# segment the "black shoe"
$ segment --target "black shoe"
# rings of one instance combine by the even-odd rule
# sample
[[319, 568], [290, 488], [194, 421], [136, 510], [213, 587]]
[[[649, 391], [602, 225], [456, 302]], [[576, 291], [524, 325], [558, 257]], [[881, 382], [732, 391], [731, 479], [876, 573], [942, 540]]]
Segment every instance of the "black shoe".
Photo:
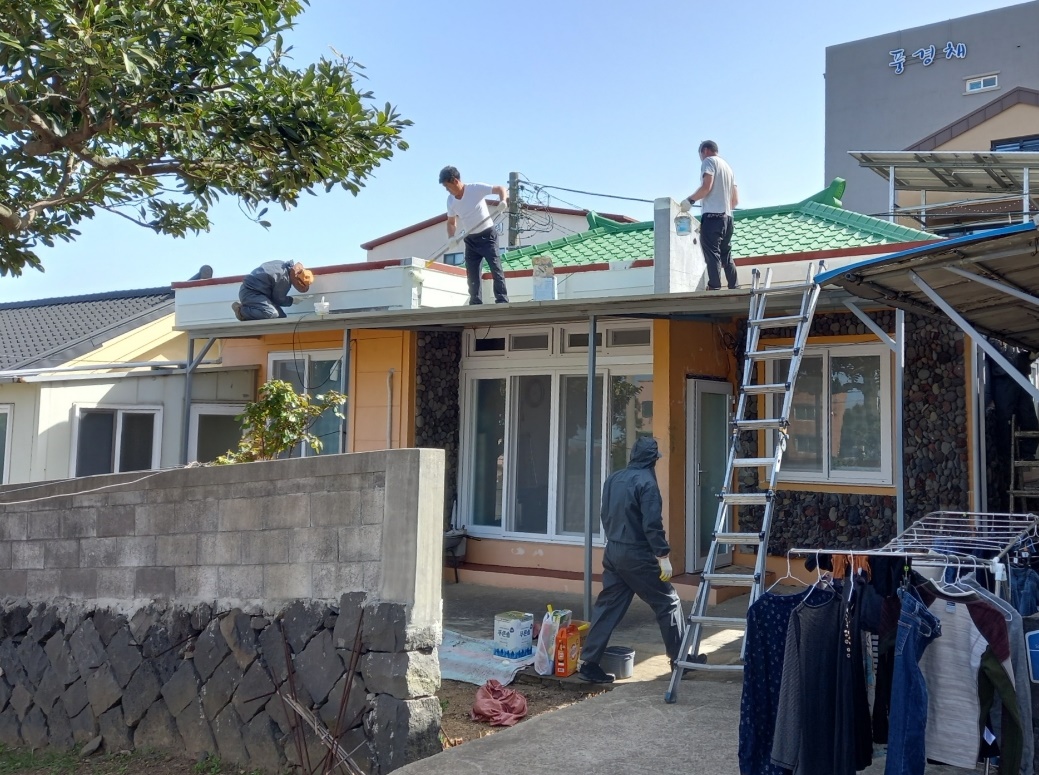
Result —
[[592, 683], [605, 684], [612, 684], [615, 680], [615, 675], [605, 672], [598, 663], [590, 662], [584, 662], [579, 669], [579, 675], [585, 680]]
[[232, 303], [232, 309], [238, 321], [245, 321], [245, 319], [242, 315], [241, 310], [241, 303], [237, 301]]

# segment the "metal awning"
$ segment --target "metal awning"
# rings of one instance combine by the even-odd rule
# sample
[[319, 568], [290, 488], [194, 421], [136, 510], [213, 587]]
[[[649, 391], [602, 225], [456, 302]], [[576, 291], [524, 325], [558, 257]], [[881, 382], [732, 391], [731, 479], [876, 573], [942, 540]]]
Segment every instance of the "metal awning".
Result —
[[932, 191], [963, 193], [1010, 195], [1039, 194], [1039, 152], [943, 151], [851, 151], [851, 155], [864, 167], [872, 170], [894, 185], [895, 190]]
[[989, 336], [1031, 351], [1039, 351], [1039, 220], [1039, 215], [1028, 222], [933, 244], [865, 261], [819, 275], [818, 282], [837, 286], [856, 296], [913, 312], [949, 317], [1038, 401], [1039, 390], [1014, 368], [984, 337]]

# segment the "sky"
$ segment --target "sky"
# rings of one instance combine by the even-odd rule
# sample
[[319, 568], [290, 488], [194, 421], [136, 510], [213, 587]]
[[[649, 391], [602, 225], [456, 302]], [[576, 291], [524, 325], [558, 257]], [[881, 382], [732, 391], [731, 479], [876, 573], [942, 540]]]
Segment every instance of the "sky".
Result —
[[[342, 191], [302, 197], [299, 208], [286, 212], [273, 205], [265, 217], [273, 224], [268, 231], [247, 219], [233, 199], [211, 209], [212, 231], [183, 239], [158, 235], [107, 213], [81, 224], [78, 241], [38, 251], [46, 272], [29, 269], [20, 277], [0, 277], [0, 303], [164, 285], [189, 278], [204, 263], [218, 276], [245, 274], [263, 261], [292, 258], [313, 267], [365, 260], [360, 244], [443, 212], [446, 196], [436, 177], [442, 165], [457, 165], [465, 180], [505, 184], [511, 170], [536, 183], [644, 199], [686, 196], [696, 188], [698, 142], [713, 138], [739, 179], [741, 207], [758, 207], [799, 201], [823, 189], [825, 47], [1015, 4], [996, 0], [792, 0], [782, 3], [759, 0], [723, 3], [604, 0], [529, 0], [525, 3], [410, 0], [314, 0], [287, 38], [300, 68], [335, 49], [363, 63], [376, 103], [390, 102], [415, 123], [403, 135], [411, 147], [380, 166], [357, 198]], [[552, 191], [552, 204], [652, 218], [651, 205]]]

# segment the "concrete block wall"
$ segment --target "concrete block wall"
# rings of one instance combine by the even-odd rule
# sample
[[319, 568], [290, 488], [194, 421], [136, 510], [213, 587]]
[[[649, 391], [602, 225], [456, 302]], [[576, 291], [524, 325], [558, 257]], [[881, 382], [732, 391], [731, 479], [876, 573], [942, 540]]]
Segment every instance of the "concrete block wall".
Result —
[[[438, 665], [435, 648], [440, 638], [444, 451], [407, 449], [248, 464], [87, 478], [0, 492], [0, 664], [0, 743], [67, 745], [98, 733], [113, 750], [142, 744], [195, 753], [207, 752], [254, 767], [269, 768], [248, 747], [278, 752], [271, 761], [273, 769], [296, 756], [294, 737], [265, 704], [266, 720], [254, 710], [255, 698], [241, 696], [245, 682], [266, 683], [248, 670], [254, 662], [274, 689], [285, 682], [284, 631], [303, 704], [329, 723], [328, 694], [313, 687], [345, 685], [354, 633], [364, 611], [364, 636], [357, 663], [349, 741], [365, 740], [364, 770], [380, 774], [439, 750]], [[150, 715], [159, 698], [139, 709], [138, 683], [155, 684], [167, 704]], [[200, 674], [200, 651], [219, 654], [207, 675]], [[85, 690], [92, 714], [72, 724], [86, 708], [76, 701]], [[170, 707], [167, 693], [180, 692], [174, 706], [188, 693], [188, 706]], [[203, 710], [180, 717], [193, 701]], [[234, 649], [256, 642], [235, 660]], [[112, 629], [110, 638], [84, 633]]]

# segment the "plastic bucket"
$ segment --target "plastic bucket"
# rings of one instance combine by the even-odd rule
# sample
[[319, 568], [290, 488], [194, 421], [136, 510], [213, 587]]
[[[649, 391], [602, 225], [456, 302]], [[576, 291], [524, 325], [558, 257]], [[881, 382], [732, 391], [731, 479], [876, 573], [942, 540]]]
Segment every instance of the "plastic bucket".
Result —
[[633, 649], [621, 646], [611, 646], [606, 648], [600, 664], [605, 672], [614, 674], [619, 679], [629, 678], [632, 676], [635, 653]]

